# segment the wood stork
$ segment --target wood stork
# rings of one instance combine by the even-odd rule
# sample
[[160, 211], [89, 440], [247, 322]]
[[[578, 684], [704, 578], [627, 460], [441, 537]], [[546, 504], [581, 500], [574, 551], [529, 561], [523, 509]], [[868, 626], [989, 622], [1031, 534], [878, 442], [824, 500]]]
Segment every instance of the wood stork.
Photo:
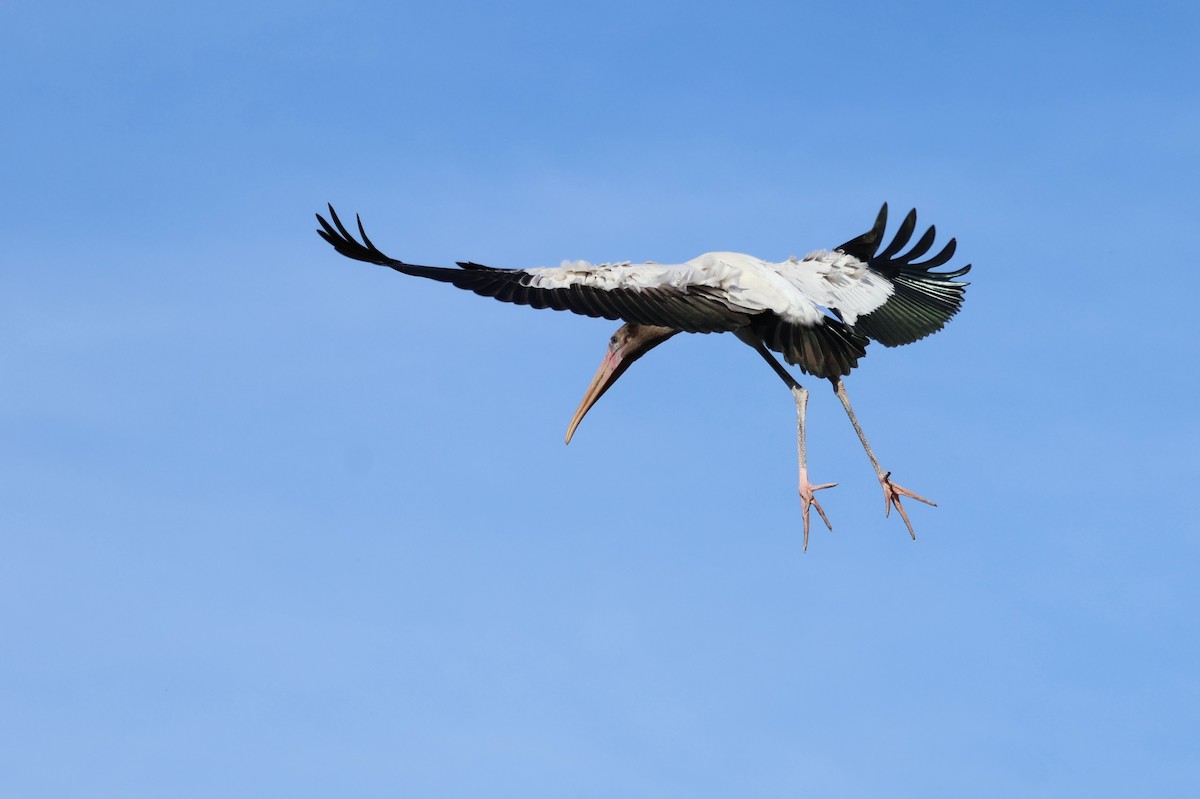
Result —
[[886, 516], [894, 505], [914, 540], [915, 532], [900, 499], [905, 496], [930, 505], [936, 504], [893, 482], [879, 464], [852, 409], [842, 378], [854, 369], [871, 339], [889, 347], [915, 342], [941, 329], [962, 305], [966, 283], [955, 280], [969, 272], [970, 264], [954, 271], [932, 272], [952, 259], [957, 244], [953, 238], [936, 255], [918, 262], [932, 247], [937, 233], [932, 225], [908, 251], [902, 254], [916, 227], [915, 209], [905, 217], [890, 244], [880, 252], [888, 216], [885, 202], [871, 230], [836, 247], [776, 263], [739, 253], [709, 252], [682, 264], [564, 262], [557, 268], [500, 269], [462, 261], [454, 268], [413, 265], [387, 257], [371, 242], [358, 218], [358, 241], [329, 205], [331, 223], [318, 214], [319, 234], [345, 257], [389, 267], [401, 273], [443, 282], [506, 302], [625, 321], [609, 341], [608, 349], [566, 431], [567, 444], [587, 412], [636, 359], [678, 333], [732, 332], [759, 353], [792, 391], [797, 413], [797, 439], [805, 550], [809, 539], [809, 507], [815, 507], [828, 528], [833, 529], [814, 492], [836, 486], [809, 482], [805, 441], [807, 392], [772, 354], [772, 350], [809, 375], [830, 381], [855, 430], [883, 488]]

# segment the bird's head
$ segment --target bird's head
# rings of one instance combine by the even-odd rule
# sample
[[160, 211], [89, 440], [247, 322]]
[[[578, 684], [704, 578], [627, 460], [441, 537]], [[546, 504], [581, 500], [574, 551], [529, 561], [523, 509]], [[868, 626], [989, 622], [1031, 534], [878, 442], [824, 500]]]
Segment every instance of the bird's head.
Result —
[[576, 429], [588, 411], [615, 382], [631, 364], [651, 349], [681, 331], [666, 327], [628, 323], [614, 333], [610, 339], [605, 355], [570, 423], [565, 440], [569, 444]]

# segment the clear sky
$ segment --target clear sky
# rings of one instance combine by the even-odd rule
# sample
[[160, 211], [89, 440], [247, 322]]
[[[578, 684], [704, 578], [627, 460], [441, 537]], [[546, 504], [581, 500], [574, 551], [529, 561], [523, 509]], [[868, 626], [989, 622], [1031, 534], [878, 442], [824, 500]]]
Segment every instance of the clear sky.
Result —
[[[1196, 220], [1200, 210], [1200, 13], [1194, 3], [314, 3], [66, 3], [0, 0], [0, 797], [583, 797], [1189, 797], [1200, 795], [1200, 564]], [[838, 244], [868, 228], [882, 200], [899, 213], [914, 206], [975, 265], [964, 311], [939, 335], [900, 350], [874, 346], [847, 386], [884, 468], [941, 507], [912, 507], [918, 542], [884, 514], [880, 489], [832, 392], [810, 379], [810, 460], [835, 532], [818, 528], [802, 554], [792, 398], [761, 360], [731, 336], [678, 336], [636, 365], [590, 414], [569, 448], [561, 436], [616, 323], [510, 306], [337, 257], [312, 231], [325, 202], [362, 215], [376, 244], [415, 263], [540, 266], [566, 259], [680, 261], [712, 249], [744, 251], [775, 260]]]

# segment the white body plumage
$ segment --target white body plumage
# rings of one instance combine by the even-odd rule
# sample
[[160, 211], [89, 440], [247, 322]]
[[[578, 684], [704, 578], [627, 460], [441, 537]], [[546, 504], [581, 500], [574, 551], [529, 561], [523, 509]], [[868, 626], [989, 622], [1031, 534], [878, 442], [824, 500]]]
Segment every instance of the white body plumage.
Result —
[[525, 270], [530, 276], [529, 287], [540, 289], [558, 289], [581, 286], [602, 290], [625, 289], [642, 290], [667, 286], [687, 293], [698, 290], [721, 299], [731, 310], [753, 313], [771, 311], [792, 324], [810, 326], [819, 323], [824, 316], [821, 308], [838, 311], [847, 324], [853, 325], [859, 315], [867, 314], [883, 305], [894, 291], [892, 284], [857, 258], [840, 252], [820, 250], [799, 259], [794, 257], [781, 262], [769, 262], [746, 254], [730, 252], [709, 252], [678, 265], [627, 262], [594, 264], [583, 261], [565, 261], [557, 268], [530, 268]]

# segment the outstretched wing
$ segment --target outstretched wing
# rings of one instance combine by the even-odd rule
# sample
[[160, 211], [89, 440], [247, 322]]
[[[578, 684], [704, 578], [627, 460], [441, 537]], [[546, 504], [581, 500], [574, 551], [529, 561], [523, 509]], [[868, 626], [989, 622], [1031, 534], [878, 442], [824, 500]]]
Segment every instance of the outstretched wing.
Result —
[[950, 272], [932, 272], [933, 268], [946, 264], [954, 255], [957, 243], [953, 238], [935, 255], [924, 261], [914, 262], [930, 250], [936, 237], [936, 229], [932, 225], [907, 253], [899, 254], [910, 241], [916, 225], [916, 211], [912, 209], [904, 219], [891, 243], [881, 253], [877, 251], [884, 238], [887, 219], [887, 206], [885, 202], [872, 229], [835, 249], [863, 261], [868, 267], [892, 283], [894, 291], [884, 304], [869, 313], [859, 316], [853, 325], [854, 329], [889, 347], [911, 343], [940, 330], [961, 307], [967, 283], [955, 280], [970, 271], [970, 264]]
[[317, 219], [322, 227], [316, 231], [341, 254], [349, 258], [388, 267], [404, 274], [435, 280], [506, 302], [534, 307], [569, 311], [587, 316], [667, 327], [687, 332], [727, 332], [749, 325], [750, 318], [747, 313], [722, 302], [719, 296], [702, 290], [686, 291], [673, 286], [623, 287], [602, 288], [577, 284], [559, 288], [533, 287], [534, 275], [527, 270], [494, 268], [470, 262], [458, 262], [458, 269], [409, 264], [388, 257], [373, 244], [366, 234], [360, 219], [356, 219], [361, 243], [346, 229], [333, 208], [329, 205], [331, 223], [318, 214]]

